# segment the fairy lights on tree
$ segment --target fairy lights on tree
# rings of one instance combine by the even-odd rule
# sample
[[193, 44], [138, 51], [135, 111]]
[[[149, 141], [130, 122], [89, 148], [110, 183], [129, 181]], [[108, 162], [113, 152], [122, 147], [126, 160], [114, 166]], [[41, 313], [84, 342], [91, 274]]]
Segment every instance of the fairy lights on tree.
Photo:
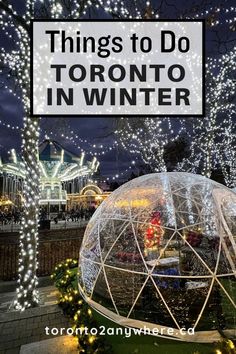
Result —
[[[176, 18], [190, 18], [194, 19], [205, 18], [207, 30], [210, 34], [207, 39], [207, 52], [217, 58], [207, 57], [206, 100], [207, 110], [206, 119], [188, 119], [190, 120], [163, 118], [134, 118], [117, 120], [117, 127], [116, 132], [118, 140], [125, 149], [138, 156], [156, 172], [162, 172], [167, 170], [164, 155], [165, 148], [168, 143], [177, 141], [186, 132], [191, 143], [189, 156], [179, 163], [176, 169], [180, 171], [185, 171], [199, 173], [210, 177], [213, 169], [221, 167], [227, 186], [232, 187], [236, 185], [235, 140], [235, 97], [235, 54], [236, 28], [235, 24], [236, 16], [236, 8], [230, 1], [226, 1], [223, 8], [220, 3], [205, 7], [189, 2], [185, 10], [181, 9], [174, 2], [171, 6]], [[100, 1], [105, 10], [115, 18], [141, 18], [145, 19], [163, 17], [168, 19], [170, 9], [168, 4], [164, 1], [159, 3], [147, 1], [145, 5], [141, 0], [135, 8], [128, 2], [114, 1], [107, 1]]]
[[1, 25], [13, 48], [9, 52], [2, 47], [1, 63], [2, 61], [3, 70], [7, 75], [9, 79], [6, 84], [5, 88], [11, 90], [11, 84], [16, 85], [18, 94], [21, 95], [25, 113], [24, 122], [24, 127], [22, 135], [22, 152], [25, 171], [26, 175], [23, 192], [24, 206], [24, 214], [20, 234], [19, 271], [17, 294], [17, 298], [15, 305], [17, 309], [23, 310], [38, 303], [37, 281], [36, 272], [37, 266], [38, 214], [39, 185], [38, 152], [39, 120], [29, 116], [30, 95], [30, 83], [29, 79], [30, 63], [29, 21], [33, 13], [34, 3], [30, 1], [26, 2], [25, 14], [21, 15], [16, 12], [12, 6], [5, 1], [0, 1], [1, 17]]
[[158, 172], [166, 172], [167, 170], [164, 156], [165, 146], [171, 141], [176, 141], [184, 131], [184, 127], [181, 123], [179, 128], [174, 129], [171, 118], [129, 118], [131, 119], [122, 118], [118, 123], [118, 129], [116, 130], [117, 138], [125, 149], [129, 148], [129, 151], [135, 155], [141, 157], [144, 162], [150, 166], [153, 171]]
[[[235, 18], [236, 8], [232, 6], [222, 8], [221, 6], [212, 6], [208, 9], [190, 8], [180, 14], [174, 4], [175, 10], [175, 15], [187, 18], [205, 18], [208, 30], [210, 34], [207, 44], [210, 48], [214, 48], [213, 54], [218, 56], [215, 58], [207, 57], [206, 88], [206, 102], [207, 110], [205, 119], [194, 118], [189, 120], [164, 118], [127, 119], [123, 118], [117, 121], [117, 138], [125, 149], [138, 156], [156, 172], [162, 172], [167, 170], [164, 155], [165, 147], [171, 142], [177, 141], [186, 132], [190, 142], [190, 155], [177, 165], [176, 170], [200, 173], [210, 178], [213, 169], [221, 167], [227, 186], [232, 187], [236, 185], [235, 148], [235, 126], [234, 122], [235, 116], [235, 77]], [[157, 16], [157, 11], [150, 11], [150, 2], [146, 2], [150, 17]], [[214, 45], [209, 44], [214, 40]], [[161, 14], [161, 8], [157, 9]], [[221, 51], [225, 53], [220, 55]]]
[[213, 169], [221, 168], [228, 187], [234, 187], [236, 183], [235, 150], [236, 139], [235, 116], [235, 84], [234, 79], [236, 68], [235, 60], [236, 56], [234, 49], [229, 54], [225, 54], [216, 60], [208, 60], [207, 71], [207, 87], [206, 100], [207, 114], [205, 119], [192, 120], [193, 125], [190, 157], [179, 164], [178, 170], [187, 170], [195, 173], [200, 172], [210, 178]]
[[[37, 265], [38, 223], [39, 187], [39, 179], [40, 175], [38, 161], [39, 123], [39, 119], [31, 117], [29, 112], [30, 104], [30, 19], [37, 18], [77, 18], [87, 9], [88, 5], [86, 1], [71, 1], [67, 3], [63, 1], [46, 1], [28, 0], [22, 3], [21, 10], [17, 11], [14, 5], [5, 0], [0, 0], [0, 23], [8, 44], [5, 48], [1, 48], [1, 72], [3, 79], [5, 89], [16, 96], [21, 99], [24, 109], [24, 117], [22, 139], [22, 153], [26, 177], [24, 183], [23, 198], [24, 196], [24, 212], [20, 234], [19, 271], [17, 291], [17, 298], [15, 302], [15, 308], [22, 311], [28, 308], [37, 305], [39, 298], [37, 287], [38, 283], [36, 273]], [[93, 5], [91, 1], [88, 1], [89, 5]]]

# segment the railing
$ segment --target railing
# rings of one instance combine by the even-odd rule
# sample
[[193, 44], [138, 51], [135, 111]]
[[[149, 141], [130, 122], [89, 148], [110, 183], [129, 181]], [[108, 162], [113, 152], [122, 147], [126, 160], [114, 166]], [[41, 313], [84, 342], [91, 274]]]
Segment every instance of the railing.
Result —
[[[85, 229], [85, 227], [79, 227], [73, 228], [71, 224], [71, 227], [57, 229], [45, 230], [39, 232], [39, 245], [38, 250], [39, 252], [38, 257], [39, 267], [37, 272], [39, 276], [45, 276], [51, 274], [56, 264], [68, 258], [79, 258], [79, 252]], [[0, 280], [12, 280], [17, 278], [17, 277], [19, 246], [19, 232], [9, 233], [10, 232], [2, 233], [0, 235]]]
[[[89, 220], [81, 219], [76, 220], [78, 221], [59, 220], [58, 223], [56, 223], [52, 220], [51, 219], [50, 228], [52, 230], [67, 229], [84, 227], [87, 225], [88, 221]], [[0, 233], [13, 232], [19, 232], [20, 230], [21, 225], [20, 223], [16, 223], [12, 221], [6, 223], [5, 222], [1, 223], [0, 224]]]

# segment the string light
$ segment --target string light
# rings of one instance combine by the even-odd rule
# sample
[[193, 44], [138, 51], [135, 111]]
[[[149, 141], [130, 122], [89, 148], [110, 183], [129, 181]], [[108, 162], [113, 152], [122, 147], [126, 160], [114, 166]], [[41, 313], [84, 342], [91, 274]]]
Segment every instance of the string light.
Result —
[[[23, 120], [22, 143], [22, 156], [24, 165], [25, 175], [23, 192], [24, 210], [20, 233], [20, 244], [17, 293], [17, 298], [14, 304], [16, 309], [22, 311], [30, 307], [37, 305], [39, 301], [39, 296], [37, 288], [38, 282], [36, 274], [38, 265], [37, 261], [39, 197], [39, 185], [40, 173], [38, 160], [39, 126], [39, 119], [30, 117], [30, 20], [36, 17], [46, 13], [52, 18], [67, 17], [78, 18], [84, 5], [74, 0], [72, 4], [74, 7], [73, 14], [64, 2], [60, 3], [56, 0], [52, 0], [48, 3], [40, 2], [36, 0], [26, 0], [25, 7], [25, 13], [22, 15], [15, 10], [10, 4], [0, 3], [0, 21], [1, 27], [8, 39], [12, 40], [14, 45], [12, 50], [1, 48], [0, 58], [3, 69], [0, 70], [7, 77], [8, 81], [4, 85], [6, 90], [20, 98], [23, 105], [25, 116]], [[18, 88], [14, 91], [12, 87]]]
[[[81, 2], [74, 0], [70, 2], [71, 8], [67, 9], [67, 3], [54, 0], [48, 2], [33, 0], [26, 0], [25, 14], [21, 16], [10, 4], [0, 3], [0, 24], [7, 38], [13, 42], [15, 46], [12, 50], [1, 48], [0, 60], [3, 65], [1, 71], [8, 79], [8, 83], [4, 82], [4, 88], [21, 100], [24, 108], [25, 115], [23, 123], [22, 146], [22, 152], [26, 174], [24, 185], [24, 213], [20, 235], [19, 275], [17, 291], [17, 298], [15, 305], [17, 309], [24, 310], [38, 303], [39, 299], [37, 288], [38, 281], [36, 276], [37, 264], [39, 184], [38, 145], [40, 132], [38, 119], [30, 117], [30, 39], [29, 35], [30, 19], [34, 18], [36, 13], [39, 18], [47, 14], [47, 18], [70, 18], [75, 19], [87, 14], [90, 9], [102, 9], [110, 16], [114, 18], [158, 18], [159, 14], [157, 9], [153, 9], [149, 1], [145, 2], [139, 7], [135, 5], [129, 6], [128, 2], [117, 0], [90, 0]], [[194, 119], [191, 149], [191, 156], [180, 165], [179, 169], [187, 168], [193, 171], [200, 169], [203, 174], [209, 176], [211, 170], [218, 162], [222, 167], [228, 185], [235, 185], [235, 150], [232, 154], [231, 148], [235, 142], [235, 136], [232, 118], [235, 113], [235, 106], [229, 99], [235, 91], [235, 82], [230, 76], [235, 68], [235, 48], [230, 54], [224, 55], [219, 59], [219, 68], [215, 59], [208, 59], [208, 71], [213, 82], [208, 81], [207, 103], [209, 108], [207, 124], [205, 125], [206, 120]], [[144, 129], [140, 128], [134, 133], [132, 129], [132, 122], [127, 120], [127, 135], [124, 130], [116, 131], [124, 147], [130, 146], [131, 152], [140, 154], [144, 162], [148, 163], [157, 171], [166, 171], [166, 166], [163, 157], [164, 149], [168, 141], [175, 141], [183, 132], [187, 131], [186, 124], [180, 118], [178, 132], [169, 118], [164, 119], [144, 119]], [[191, 17], [197, 18], [208, 17], [209, 27], [215, 27], [221, 25], [228, 25], [231, 31], [235, 31], [235, 17], [231, 18], [235, 11], [236, 7], [225, 8], [213, 7]], [[227, 116], [218, 125], [221, 112]], [[216, 15], [220, 12], [228, 15], [221, 19]], [[215, 73], [218, 69], [220, 73], [215, 77]], [[216, 137], [220, 135], [219, 142]], [[17, 87], [15, 91], [12, 87]]]
[[206, 98], [207, 114], [206, 119], [193, 120], [193, 124], [191, 140], [190, 156], [177, 166], [179, 170], [187, 170], [194, 173], [200, 172], [210, 178], [213, 169], [221, 168], [225, 179], [226, 185], [233, 188], [236, 184], [236, 171], [235, 158], [236, 132], [234, 120], [235, 118], [235, 101], [232, 99], [235, 94], [235, 82], [233, 78], [235, 74], [236, 66], [235, 62], [236, 54], [234, 49], [229, 54], [221, 56], [218, 60], [208, 60], [206, 76], [207, 80], [207, 87]]
[[188, 120], [180, 119], [176, 120], [155, 118], [144, 118], [141, 122], [136, 119], [129, 119], [122, 118], [121, 123], [116, 131], [117, 137], [124, 148], [132, 153], [141, 157], [143, 161], [151, 167], [153, 171], [160, 172], [166, 171], [166, 165], [164, 159], [165, 147], [171, 142], [177, 141], [183, 134], [188, 135], [190, 143], [190, 156], [177, 165], [176, 171], [186, 171], [194, 173], [201, 173], [209, 178], [213, 170], [221, 167], [227, 187], [234, 187], [236, 184], [236, 152], [234, 147], [236, 146], [236, 129], [233, 119], [235, 119], [235, 102], [233, 98], [235, 94], [235, 75], [236, 63], [235, 65], [236, 52], [234, 48], [229, 54], [222, 55], [218, 60], [207, 58], [206, 79], [207, 92], [206, 93], [206, 107], [207, 113], [206, 118], [202, 119], [195, 118], [190, 120], [191, 126]]

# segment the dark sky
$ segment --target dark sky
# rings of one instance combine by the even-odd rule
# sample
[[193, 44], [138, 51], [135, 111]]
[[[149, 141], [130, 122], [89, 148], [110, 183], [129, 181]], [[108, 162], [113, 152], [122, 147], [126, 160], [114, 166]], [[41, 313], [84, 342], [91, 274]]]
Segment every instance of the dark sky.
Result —
[[[93, 143], [105, 146], [105, 150], [114, 145], [114, 134], [107, 135], [112, 130], [113, 124], [112, 120], [108, 118], [68, 118], [59, 123], [61, 131], [67, 133], [71, 130], [80, 137], [89, 141], [85, 143], [78, 142], [84, 150], [88, 150]], [[170, 1], [151, 1], [154, 8], [158, 7], [162, 4], [159, 12], [161, 18], [167, 18], [184, 17], [188, 14], [194, 14], [200, 10], [205, 10], [218, 5], [223, 9], [235, 6], [235, 1], [228, 0], [222, 1], [215, 0], [211, 1], [198, 0], [196, 1], [168, 0]], [[207, 55], [217, 57], [222, 53], [227, 52], [235, 43], [235, 31], [227, 25], [222, 25], [219, 32], [215, 31], [215, 28], [207, 27], [206, 38], [206, 45]], [[126, 151], [124, 151], [120, 148], [115, 148], [110, 152], [98, 157], [101, 163], [101, 171], [104, 176], [112, 176], [123, 171], [129, 167], [131, 161], [135, 158]], [[13, 95], [3, 88], [0, 94], [0, 120], [4, 123], [22, 127], [22, 123], [23, 111], [21, 102], [14, 97]], [[6, 128], [1, 124], [0, 127], [0, 154], [4, 154], [11, 148], [15, 148], [20, 151], [21, 140], [19, 131]], [[218, 13], [211, 9], [210, 14], [207, 18], [208, 23], [216, 18], [220, 20], [228, 18], [223, 10]], [[51, 126], [58, 126], [58, 120], [53, 118], [42, 121], [42, 126], [49, 132]], [[1, 29], [0, 41], [0, 45], [6, 48], [11, 48], [12, 44], [4, 35]], [[80, 152], [74, 145], [65, 140], [65, 138], [61, 138], [59, 142], [66, 147], [75, 152]], [[22, 13], [25, 1], [21, 0], [8, 1]], [[102, 18], [107, 16], [101, 11], [95, 14], [93, 12], [91, 16]], [[95, 151], [101, 151], [101, 149], [95, 149]], [[45, 136], [43, 132], [41, 139]], [[57, 136], [54, 140], [59, 140]], [[127, 3], [133, 3], [128, 0]], [[230, 14], [231, 18], [235, 17]]]

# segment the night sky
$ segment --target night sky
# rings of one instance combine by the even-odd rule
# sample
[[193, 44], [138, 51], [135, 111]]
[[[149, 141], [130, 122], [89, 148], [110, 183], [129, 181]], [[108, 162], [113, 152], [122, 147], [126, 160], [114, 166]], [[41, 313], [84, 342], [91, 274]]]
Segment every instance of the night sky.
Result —
[[[107, 118], [67, 118], [59, 123], [59, 128], [62, 133], [69, 136], [72, 129], [76, 134], [83, 139], [87, 139], [89, 143], [84, 143], [78, 142], [75, 146], [63, 138], [54, 137], [55, 140], [76, 153], [79, 153], [78, 144], [82, 149], [87, 150], [89, 145], [95, 144], [99, 145], [103, 144], [107, 150], [107, 148], [114, 145], [115, 135], [110, 133], [114, 125], [113, 119]], [[200, 9], [204, 10], [218, 5], [223, 8], [235, 6], [235, 1], [219, 1], [215, 0], [211, 1], [181, 1], [172, 0], [168, 1], [153, 1], [152, 4], [154, 8], [161, 5], [160, 12], [160, 18], [174, 18], [182, 16], [183, 18], [188, 14], [193, 14]], [[228, 26], [222, 26], [220, 34], [216, 32], [214, 28], [207, 27], [206, 38], [206, 51], [208, 56], [216, 57], [232, 48], [235, 44], [236, 32]], [[135, 157], [120, 148], [115, 148], [110, 152], [98, 157], [101, 164], [101, 172], [104, 177], [112, 176], [123, 171], [130, 166], [131, 161]], [[22, 127], [23, 110], [21, 102], [10, 93], [1, 87], [0, 102], [0, 120], [5, 123], [14, 126]], [[10, 148], [14, 148], [20, 152], [21, 139], [19, 130], [14, 130], [6, 128], [0, 124], [0, 154], [5, 155]], [[45, 133], [55, 132], [54, 128], [49, 128], [56, 125], [58, 128], [58, 119], [52, 118], [42, 120], [41, 126], [43, 130], [41, 136], [41, 141], [44, 137]], [[6, 48], [11, 48], [12, 45], [0, 29], [0, 45]], [[23, 10], [25, 1], [21, 0], [9, 1], [20, 13]], [[92, 14], [93, 18], [98, 18], [108, 17], [100, 10], [97, 14]], [[217, 16], [217, 18], [224, 18], [225, 14], [221, 13], [217, 14], [213, 12], [213, 16]], [[0, 77], [4, 85], [5, 77]], [[93, 151], [101, 151], [98, 148]], [[53, 138], [53, 134], [48, 136]], [[210, 21], [209, 17], [206, 21]], [[127, 3], [132, 3], [128, 0]]]

